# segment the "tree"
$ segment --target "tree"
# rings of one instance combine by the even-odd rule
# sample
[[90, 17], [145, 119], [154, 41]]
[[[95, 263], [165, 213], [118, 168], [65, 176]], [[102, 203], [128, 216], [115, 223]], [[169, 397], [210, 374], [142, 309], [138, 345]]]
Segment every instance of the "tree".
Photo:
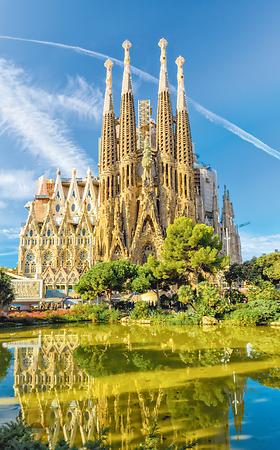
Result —
[[175, 219], [174, 223], [168, 226], [167, 231], [167, 235], [164, 241], [162, 257], [162, 262], [166, 272], [174, 270], [177, 274], [177, 281], [182, 284], [188, 281], [194, 281], [207, 279], [218, 271], [225, 268], [228, 263], [228, 258], [220, 255], [222, 245], [218, 236], [214, 234], [214, 229], [204, 224], [196, 224], [189, 218], [182, 217]]
[[257, 268], [261, 271], [262, 277], [264, 280], [268, 280], [275, 284], [279, 284], [280, 280], [280, 253], [276, 252], [268, 254], [267, 254], [260, 257], [255, 260], [256, 269]]
[[100, 295], [104, 295], [107, 300], [111, 302], [112, 293], [115, 291], [119, 292], [123, 292], [129, 289], [131, 282], [137, 275], [137, 266], [134, 264], [126, 260], [118, 260], [114, 261], [99, 262], [86, 273], [86, 274], [82, 276], [75, 288], [76, 291], [81, 294], [83, 299], [87, 300], [91, 300]]
[[14, 293], [10, 277], [0, 270], [0, 310], [4, 308], [5, 306], [9, 306], [14, 299]]
[[157, 295], [158, 301], [159, 303], [159, 289], [169, 289], [171, 283], [176, 281], [176, 272], [165, 265], [163, 261], [157, 260], [153, 255], [149, 255], [147, 262], [141, 266], [139, 265], [137, 269], [137, 277], [132, 281], [131, 286], [133, 291], [141, 293], [145, 292], [149, 290], [153, 290]]
[[182, 285], [178, 290], [178, 301], [183, 304], [186, 305], [191, 305], [195, 310], [194, 306], [195, 300], [195, 293], [191, 287], [190, 285]]
[[261, 267], [257, 263], [257, 258], [253, 258], [250, 260], [240, 264], [236, 263], [231, 265], [225, 273], [225, 279], [231, 288], [233, 283], [247, 282], [252, 283], [257, 283], [261, 280], [263, 276]]
[[260, 300], [265, 302], [268, 301], [275, 301], [280, 302], [280, 291], [277, 289], [275, 287], [271, 282], [262, 280], [257, 284], [259, 285], [252, 285], [248, 290], [247, 297], [249, 302], [251, 301]]

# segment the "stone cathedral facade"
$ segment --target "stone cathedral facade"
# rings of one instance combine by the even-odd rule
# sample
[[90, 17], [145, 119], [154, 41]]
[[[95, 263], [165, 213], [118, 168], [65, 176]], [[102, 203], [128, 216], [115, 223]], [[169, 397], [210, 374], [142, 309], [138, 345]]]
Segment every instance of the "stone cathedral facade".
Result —
[[184, 58], [180, 56], [176, 59], [177, 71], [177, 94], [176, 115], [173, 114], [168, 81], [166, 52], [167, 42], [164, 38], [159, 41], [160, 53], [160, 72], [158, 92], [157, 118], [156, 122], [151, 119], [151, 109], [149, 100], [138, 101], [138, 124], [136, 124], [136, 115], [131, 76], [130, 57], [130, 41], [124, 41], [124, 65], [119, 118], [115, 113], [112, 92], [112, 60], [105, 61], [106, 75], [106, 84], [99, 154], [99, 173], [96, 179], [89, 169], [85, 178], [78, 178], [74, 168], [70, 179], [63, 178], [58, 170], [55, 180], [39, 179], [38, 190], [33, 201], [28, 203], [29, 215], [26, 223], [21, 230], [19, 253], [19, 273], [29, 277], [43, 278], [46, 290], [68, 292], [78, 280], [81, 274], [97, 261], [124, 258], [140, 263], [144, 263], [150, 253], [159, 257], [167, 226], [177, 217], [187, 216], [195, 220], [200, 220], [196, 213], [199, 193], [195, 183], [195, 174], [193, 148], [185, 93], [183, 68]]

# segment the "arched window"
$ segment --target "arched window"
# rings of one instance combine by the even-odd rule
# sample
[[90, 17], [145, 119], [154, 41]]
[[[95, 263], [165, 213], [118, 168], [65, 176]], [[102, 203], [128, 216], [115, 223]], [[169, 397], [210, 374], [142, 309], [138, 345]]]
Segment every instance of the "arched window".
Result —
[[51, 251], [47, 251], [43, 254], [42, 263], [42, 270], [44, 271], [46, 268], [51, 267], [52, 267], [53, 263], [53, 255]]
[[64, 268], [65, 269], [70, 270], [72, 266], [72, 260], [71, 253], [70, 251], [66, 249], [67, 250], [62, 250], [61, 254], [60, 255], [60, 259], [59, 263], [60, 267]]
[[26, 274], [35, 274], [36, 272], [36, 263], [34, 254], [31, 252], [30, 252], [26, 254], [25, 261], [25, 270], [24, 270]]
[[78, 268], [79, 272], [81, 272], [88, 268], [88, 252], [85, 250], [81, 250], [80, 254], [79, 255]]

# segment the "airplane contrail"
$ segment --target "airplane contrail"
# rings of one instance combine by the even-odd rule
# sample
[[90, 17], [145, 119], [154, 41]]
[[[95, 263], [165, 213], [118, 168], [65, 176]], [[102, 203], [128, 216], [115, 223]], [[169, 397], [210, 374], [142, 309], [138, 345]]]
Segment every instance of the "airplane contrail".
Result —
[[[221, 126], [237, 136], [243, 140], [248, 142], [271, 156], [280, 160], [280, 152], [266, 144], [256, 137], [239, 127], [235, 124], [221, 116], [209, 110], [188, 96], [188, 101], [193, 105], [196, 110], [211, 122]], [[32, 39], [23, 38], [5, 35], [0, 35], [0, 39], [6, 40], [10, 40], [33, 43], [41, 45], [45, 45], [70, 50], [92, 57], [103, 60], [109, 58], [119, 66], [123, 66], [123, 61], [103, 53], [83, 48], [83, 47], [60, 43], [56, 42]], [[158, 83], [158, 78], [134, 66], [131, 66], [132, 72], [144, 80], [154, 83]], [[176, 88], [172, 85], [170, 85], [171, 91], [176, 92]]]

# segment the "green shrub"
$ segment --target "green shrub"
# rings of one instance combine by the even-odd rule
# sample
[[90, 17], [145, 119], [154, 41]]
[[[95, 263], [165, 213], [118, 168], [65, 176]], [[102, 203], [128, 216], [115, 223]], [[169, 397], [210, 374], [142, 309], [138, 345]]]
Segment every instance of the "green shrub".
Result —
[[178, 301], [183, 304], [186, 305], [192, 304], [194, 302], [195, 296], [194, 292], [190, 285], [182, 285], [178, 290]]
[[235, 310], [230, 313], [227, 317], [227, 319], [232, 321], [239, 325], [256, 325], [265, 324], [277, 320], [280, 316], [280, 302], [273, 300], [253, 300], [241, 306], [240, 306]]
[[47, 450], [46, 446], [37, 441], [34, 441], [32, 433], [31, 428], [27, 426], [24, 422], [19, 419], [15, 420], [17, 421], [6, 423], [0, 427], [0, 449], [7, 450], [17, 450], [21, 449], [40, 450]]
[[256, 300], [271, 301], [280, 301], [280, 291], [276, 289], [274, 285], [271, 282], [267, 281], [263, 281], [257, 285], [251, 286], [248, 291], [247, 296], [249, 302]]
[[[0, 450], [48, 450], [49, 446], [44, 444], [39, 441], [34, 439], [31, 428], [25, 424], [20, 418], [0, 426]], [[95, 440], [86, 442], [86, 443], [84, 448], [90, 450], [108, 450], [112, 448], [108, 443], [108, 436], [109, 428], [102, 428], [99, 433], [95, 435]], [[55, 444], [54, 450], [78, 450], [78, 448], [71, 446], [63, 439]]]
[[131, 319], [136, 320], [141, 319], [150, 318], [150, 312], [149, 307], [147, 303], [143, 301], [140, 301], [136, 302], [132, 311], [130, 315]]
[[99, 323], [103, 323], [114, 322], [119, 319], [119, 312], [111, 307], [111, 310], [106, 303], [96, 304], [85, 303], [83, 304], [78, 304], [73, 307], [67, 317], [71, 321], [75, 321], [90, 320]]
[[203, 316], [209, 316], [221, 319], [225, 316], [224, 315], [232, 311], [234, 306], [230, 304], [227, 298], [223, 297], [218, 287], [210, 283], [205, 281], [198, 284], [197, 289], [197, 302], [195, 305], [196, 314], [200, 324], [200, 322]]

